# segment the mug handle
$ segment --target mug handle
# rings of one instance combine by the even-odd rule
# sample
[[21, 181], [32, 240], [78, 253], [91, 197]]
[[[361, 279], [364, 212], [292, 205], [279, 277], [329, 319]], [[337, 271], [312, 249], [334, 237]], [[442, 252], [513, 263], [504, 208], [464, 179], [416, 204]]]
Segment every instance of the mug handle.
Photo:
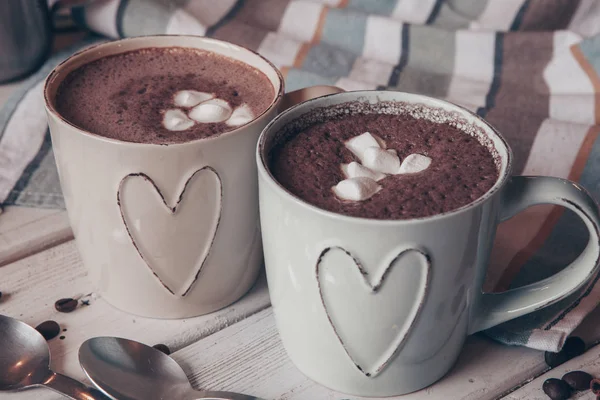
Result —
[[295, 105], [308, 100], [327, 95], [343, 92], [345, 91], [339, 87], [333, 86], [321, 85], [317, 85], [296, 90], [285, 94], [283, 98], [279, 107], [279, 113]]
[[535, 311], [552, 304], [575, 292], [594, 277], [598, 269], [600, 254], [600, 215], [598, 206], [589, 193], [581, 186], [568, 180], [550, 177], [517, 176], [512, 178], [505, 189], [500, 219], [503, 221], [512, 217], [527, 208], [539, 204], [553, 204], [562, 206], [575, 212], [584, 222], [589, 232], [589, 240], [584, 250], [571, 264], [552, 276], [537, 282], [501, 293], [482, 294], [469, 328], [469, 334], [484, 330], [504, 322]]

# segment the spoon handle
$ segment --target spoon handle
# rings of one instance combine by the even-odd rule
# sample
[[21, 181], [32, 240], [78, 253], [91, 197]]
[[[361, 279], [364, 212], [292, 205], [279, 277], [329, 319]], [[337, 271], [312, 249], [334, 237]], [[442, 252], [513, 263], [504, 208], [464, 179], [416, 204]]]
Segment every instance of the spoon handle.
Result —
[[66, 397], [73, 400], [110, 400], [110, 398], [97, 390], [89, 387], [76, 380], [61, 374], [53, 372], [47, 380], [41, 384], [57, 392], [62, 394]]

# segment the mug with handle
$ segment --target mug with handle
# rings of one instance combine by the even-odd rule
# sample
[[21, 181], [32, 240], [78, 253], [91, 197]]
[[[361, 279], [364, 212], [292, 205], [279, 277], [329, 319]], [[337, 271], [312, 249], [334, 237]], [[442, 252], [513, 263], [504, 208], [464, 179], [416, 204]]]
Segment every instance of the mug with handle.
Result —
[[[254, 157], [258, 136], [266, 124], [277, 114], [283, 100], [284, 84], [281, 74], [274, 65], [260, 55], [240, 46], [218, 40], [196, 36], [163, 35], [131, 38], [100, 44], [77, 53], [55, 68], [46, 80], [44, 94], [55, 158], [70, 222], [74, 232], [76, 244], [96, 289], [106, 301], [125, 311], [142, 316], [162, 318], [184, 318], [208, 313], [229, 305], [246, 293], [254, 282], [263, 263], [258, 214], [257, 175]], [[143, 48], [174, 47], [206, 50], [238, 60], [263, 72], [275, 89], [271, 107], [248, 124], [216, 136], [175, 144], [130, 143], [100, 136], [75, 126], [57, 112], [55, 101], [57, 89], [70, 72], [83, 65], [103, 57]], [[339, 90], [335, 88], [310, 88], [290, 95], [298, 100]]]
[[[348, 394], [364, 396], [392, 396], [419, 390], [441, 378], [455, 363], [467, 335], [537, 310], [562, 299], [589, 283], [598, 271], [600, 226], [598, 205], [579, 184], [558, 178], [511, 176], [512, 152], [503, 137], [480, 117], [454, 104], [420, 95], [389, 91], [343, 92], [310, 100], [289, 109], [270, 122], [260, 137], [257, 152], [260, 213], [268, 284], [277, 325], [284, 346], [291, 359], [304, 374], [327, 387]], [[379, 220], [346, 216], [318, 208], [295, 197], [276, 181], [269, 167], [270, 154], [288, 124], [301, 121], [303, 115], [319, 108], [332, 106], [338, 114], [345, 112], [343, 107], [333, 107], [349, 102], [378, 105], [389, 101], [406, 103], [406, 108], [431, 109], [436, 121], [454, 123], [479, 135], [492, 146], [498, 161], [499, 179], [486, 194], [469, 204], [453, 211], [427, 217], [402, 220]], [[497, 226], [502, 221], [531, 206], [544, 203], [561, 205], [575, 212], [584, 222], [590, 233], [589, 242], [580, 256], [562, 271], [547, 279], [499, 294], [482, 293], [482, 287]]]

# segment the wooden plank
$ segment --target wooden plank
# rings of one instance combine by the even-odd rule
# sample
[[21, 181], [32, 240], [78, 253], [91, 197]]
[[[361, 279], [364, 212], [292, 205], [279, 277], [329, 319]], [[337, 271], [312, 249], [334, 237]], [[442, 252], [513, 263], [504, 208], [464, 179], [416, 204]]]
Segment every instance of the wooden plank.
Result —
[[[57, 321], [62, 327], [67, 329], [64, 340], [56, 338], [49, 341], [52, 357], [52, 367], [57, 371], [83, 380], [84, 375], [78, 364], [77, 351], [82, 342], [91, 337], [107, 335], [130, 338], [152, 345], [162, 342], [175, 351], [270, 306], [265, 277], [261, 276], [251, 291], [238, 302], [229, 307], [206, 316], [181, 320], [160, 320], [137, 317], [117, 310], [99, 298], [91, 297], [91, 305], [80, 307], [70, 314], [58, 313], [54, 308], [54, 302], [60, 298], [86, 294], [91, 291], [91, 284], [82, 265], [72, 240], [30, 257], [0, 268], [0, 290], [4, 293], [0, 303], [0, 314], [9, 315], [34, 326], [45, 320], [51, 319]], [[60, 399], [42, 388], [17, 394], [1, 395], [1, 399]]]
[[[278, 336], [271, 308], [253, 316], [187, 347], [172, 355], [186, 370], [195, 387], [245, 392], [267, 399], [298, 400], [302, 399], [337, 400], [346, 399], [350, 396], [331, 391], [305, 378], [293, 365], [286, 355]], [[494, 399], [530, 378], [542, 372], [545, 368], [542, 352], [524, 348], [504, 346], [478, 335], [469, 338], [457, 364], [445, 378], [427, 389], [397, 398], [404, 400], [438, 399], [479, 400]]]
[[53, 210], [8, 206], [0, 216], [0, 266], [13, 262], [72, 239], [73, 235], [69, 224], [66, 212], [61, 210]]
[[[93, 301], [89, 307], [81, 308], [70, 314], [61, 314], [54, 311], [53, 304], [56, 299], [87, 292], [90, 286], [72, 241], [17, 262], [0, 268], [0, 290], [9, 294], [0, 304], [0, 312], [17, 317], [33, 325], [47, 319], [54, 319], [68, 329], [65, 340], [53, 339], [50, 343], [55, 369], [81, 379], [83, 375], [77, 364], [77, 350], [81, 342], [89, 337], [101, 335], [112, 335], [128, 337], [150, 344], [165, 343], [175, 350], [174, 358], [184, 367], [195, 387], [238, 391], [253, 394], [266, 399], [308, 399], [341, 400], [349, 397], [328, 390], [304, 377], [293, 365], [287, 357], [279, 339], [271, 309], [267, 309], [268, 299], [264, 278], [244, 299], [227, 309], [208, 316], [181, 321], [152, 320], [131, 316], [114, 309], [100, 299]], [[546, 370], [542, 352], [524, 348], [504, 346], [478, 335], [469, 338], [459, 362], [446, 378], [426, 389], [398, 399], [425, 400], [444, 398], [471, 400], [496, 399]], [[587, 343], [600, 338], [600, 314], [597, 310], [580, 328]], [[20, 393], [18, 397], [2, 396], [8, 399], [59, 399], [54, 395], [42, 389]]]

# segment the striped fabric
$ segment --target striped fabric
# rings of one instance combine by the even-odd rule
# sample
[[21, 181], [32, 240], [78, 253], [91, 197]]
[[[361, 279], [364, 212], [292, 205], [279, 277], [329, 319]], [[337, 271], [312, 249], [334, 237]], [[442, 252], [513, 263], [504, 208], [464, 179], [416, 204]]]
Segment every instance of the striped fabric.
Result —
[[[507, 138], [515, 153], [515, 174], [558, 176], [578, 181], [600, 199], [600, 2], [596, 0], [184, 0], [105, 0], [72, 10], [76, 21], [99, 35], [111, 38], [161, 33], [205, 35], [239, 44], [257, 51], [275, 63], [284, 73], [288, 90], [319, 84], [336, 85], [348, 90], [386, 88], [432, 95], [458, 103], [486, 118]], [[44, 120], [40, 81], [58, 61], [66, 57], [68, 52], [55, 56], [41, 71], [29, 78], [0, 112], [0, 203], [44, 207], [64, 207]], [[499, 291], [519, 286], [553, 274], [575, 258], [586, 243], [587, 233], [582, 223], [570, 213], [549, 205], [530, 208], [500, 226], [485, 287], [486, 291]], [[593, 284], [563, 302], [487, 331], [490, 336], [502, 342], [555, 351], [562, 347], [565, 339], [600, 300], [600, 285]]]

